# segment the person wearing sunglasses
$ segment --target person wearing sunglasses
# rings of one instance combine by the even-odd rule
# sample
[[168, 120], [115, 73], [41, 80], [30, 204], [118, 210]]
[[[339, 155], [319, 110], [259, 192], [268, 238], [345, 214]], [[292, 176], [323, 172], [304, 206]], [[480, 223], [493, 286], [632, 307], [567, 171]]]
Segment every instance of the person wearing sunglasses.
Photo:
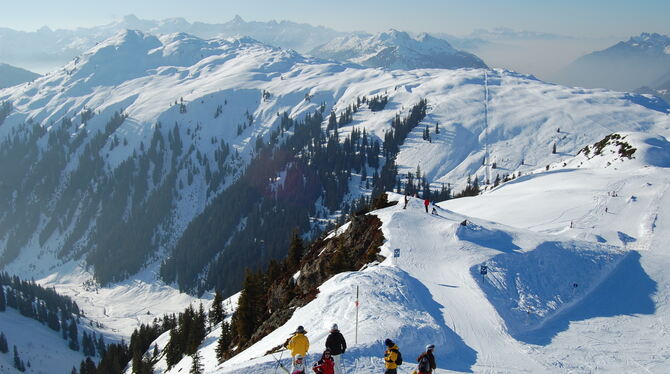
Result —
[[323, 353], [321, 359], [314, 364], [313, 369], [315, 373], [320, 374], [334, 374], [334, 370], [335, 364], [334, 360], [329, 349], [326, 349]]

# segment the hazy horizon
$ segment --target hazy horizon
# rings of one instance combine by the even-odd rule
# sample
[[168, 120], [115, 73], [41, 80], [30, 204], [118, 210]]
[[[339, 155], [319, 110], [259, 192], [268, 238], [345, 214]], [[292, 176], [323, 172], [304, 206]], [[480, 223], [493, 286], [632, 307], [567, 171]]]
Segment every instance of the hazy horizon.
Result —
[[637, 2], [594, 0], [586, 4], [576, 0], [539, 2], [531, 0], [500, 1], [488, 0], [475, 2], [460, 0], [415, 0], [409, 8], [404, 1], [394, 0], [361, 3], [350, 0], [342, 0], [336, 3], [322, 3], [317, 6], [307, 0], [291, 0], [280, 2], [265, 0], [232, 3], [212, 0], [195, 0], [185, 7], [183, 2], [173, 0], [140, 2], [127, 0], [106, 3], [71, 0], [57, 3], [44, 0], [6, 3], [0, 17], [0, 22], [4, 27], [25, 31], [34, 31], [44, 26], [54, 29], [71, 29], [101, 25], [120, 20], [125, 15], [133, 14], [142, 19], [186, 18], [189, 22], [223, 23], [238, 15], [248, 21], [286, 20], [326, 27], [345, 32], [358, 31], [377, 32], [392, 28], [415, 32], [446, 33], [463, 36], [479, 29], [509, 28], [519, 31], [533, 31], [582, 38], [607, 38], [617, 35], [634, 35], [644, 32], [670, 33], [667, 17], [670, 12], [670, 1], [650, 0]]

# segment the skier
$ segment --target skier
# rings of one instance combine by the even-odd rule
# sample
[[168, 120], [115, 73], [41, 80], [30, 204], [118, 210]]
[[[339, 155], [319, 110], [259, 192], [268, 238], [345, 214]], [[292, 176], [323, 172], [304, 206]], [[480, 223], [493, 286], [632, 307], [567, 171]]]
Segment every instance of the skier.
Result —
[[[302, 358], [307, 355], [307, 352], [309, 348], [309, 339], [305, 336], [306, 332], [303, 326], [298, 326], [293, 336], [289, 340], [286, 346], [291, 352], [291, 356], [294, 357], [293, 362], [293, 368], [295, 368], [296, 362], [298, 357], [301, 357], [301, 363], [304, 371], [304, 364], [302, 364]], [[293, 373], [293, 369], [291, 372]]]
[[304, 360], [302, 355], [300, 354], [296, 354], [294, 358], [293, 363], [291, 370], [291, 374], [306, 374]]
[[320, 374], [335, 374], [335, 362], [333, 358], [329, 349], [326, 349], [323, 353], [321, 359], [314, 364], [313, 367], [314, 372]]
[[404, 200], [404, 205], [403, 209], [406, 209], [409, 199], [408, 193], [405, 193]]
[[390, 339], [386, 339], [384, 343], [387, 348], [385, 351], [384, 356], [385, 365], [386, 369], [385, 374], [397, 374], [397, 366], [398, 368], [397, 362], [399, 354], [399, 349], [397, 345]]
[[428, 207], [430, 203], [429, 199], [425, 199], [424, 201], [424, 205], [426, 213], [428, 213]]
[[417, 359], [418, 365], [417, 370], [418, 374], [428, 374], [432, 373], [436, 368], [436, 364], [434, 356], [433, 351], [435, 347], [432, 343], [426, 346], [426, 351], [421, 354]]
[[342, 374], [341, 363], [341, 355], [345, 352], [347, 347], [345, 339], [339, 330], [338, 326], [335, 322], [331, 328], [330, 333], [327, 338], [325, 344], [327, 349], [332, 356], [333, 360], [334, 360], [335, 374]]
[[438, 215], [435, 204], [436, 203], [432, 202], [432, 209], [431, 214], [434, 215]]

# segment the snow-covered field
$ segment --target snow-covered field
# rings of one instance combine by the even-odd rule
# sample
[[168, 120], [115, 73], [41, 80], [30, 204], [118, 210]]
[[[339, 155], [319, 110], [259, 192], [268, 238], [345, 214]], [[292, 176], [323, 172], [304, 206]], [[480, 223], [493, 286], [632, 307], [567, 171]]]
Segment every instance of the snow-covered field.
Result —
[[[670, 161], [670, 146], [661, 138], [639, 134], [625, 134], [627, 140], [638, 149], [633, 160], [622, 159], [607, 146], [602, 155], [588, 160], [582, 154], [548, 171], [543, 170], [506, 184], [484, 195], [441, 203], [437, 215], [425, 214], [422, 201], [413, 198], [405, 211], [401, 204], [371, 213], [381, 217], [386, 240], [381, 252], [388, 257], [382, 264], [361, 271], [338, 274], [322, 285], [317, 299], [295, 312], [289, 322], [247, 350], [219, 366], [216, 362], [214, 350], [218, 330], [213, 331], [201, 348], [206, 373], [276, 373], [275, 360], [264, 352], [283, 342], [298, 325], [306, 326], [311, 343], [309, 360], [313, 362], [322, 351], [330, 324], [337, 323], [351, 345], [344, 357], [346, 373], [382, 372], [383, 339], [390, 338], [397, 342], [407, 362], [399, 372], [410, 373], [413, 360], [429, 342], [435, 344], [439, 372], [514, 373], [662, 373], [670, 371], [670, 343], [666, 326], [670, 322], [669, 275], [670, 258], [665, 245], [670, 239]], [[355, 287], [360, 289], [358, 340], [355, 344]], [[187, 357], [168, 373], [188, 370], [191, 358]], [[488, 275], [480, 275], [480, 265], [488, 265]], [[391, 256], [395, 248], [400, 248], [400, 258]], [[401, 200], [403, 196], [392, 194], [391, 199]]]
[[[220, 367], [214, 361], [215, 329], [202, 347], [207, 372], [235, 373], [245, 370], [273, 373], [274, 359], [262, 353], [282, 342], [297, 325], [305, 325], [313, 344], [310, 360], [322, 349], [328, 325], [337, 322], [350, 342], [354, 341], [354, 287], [361, 287], [359, 337], [344, 359], [348, 374], [380, 371], [384, 338], [396, 339], [409, 363], [428, 342], [435, 343], [441, 370], [485, 372], [571, 372], [668, 371], [669, 345], [664, 326], [669, 322], [667, 262], [664, 245], [670, 238], [668, 183], [670, 120], [667, 105], [648, 97], [617, 92], [561, 87], [508, 71], [479, 69], [390, 71], [314, 60], [247, 39], [205, 41], [182, 34], [157, 37], [129, 31], [102, 43], [59, 70], [32, 83], [0, 91], [0, 101], [11, 100], [16, 108], [0, 128], [3, 138], [27, 121], [47, 128], [67, 117], [92, 133], [103, 128], [112, 113], [122, 108], [130, 116], [114, 134], [128, 139], [128, 145], [102, 148], [108, 168], [113, 169], [149, 142], [156, 122], [179, 123], [186, 148], [192, 145], [212, 160], [216, 140], [223, 140], [241, 154], [240, 171], [253, 155], [255, 137], [267, 137], [278, 126], [277, 112], [299, 117], [323, 105], [339, 113], [359, 97], [387, 93], [390, 101], [382, 112], [372, 112], [364, 106], [339, 133], [343, 138], [356, 127], [381, 140], [396, 114], [406, 115], [409, 107], [425, 97], [430, 105], [424, 122], [409, 135], [396, 160], [401, 174], [418, 168], [435, 187], [447, 182], [460, 189], [468, 174], [493, 179], [496, 173], [524, 175], [481, 196], [444, 202], [438, 216], [426, 215], [417, 199], [405, 210], [397, 206], [376, 213], [384, 221], [385, 255], [400, 247], [402, 256], [361, 272], [341, 274], [324, 284], [318, 299], [299, 310], [286, 325]], [[90, 318], [105, 324], [107, 333], [126, 337], [138, 322], [147, 322], [166, 312], [178, 311], [197, 300], [157, 281], [156, 265], [167, 252], [163, 247], [142, 272], [124, 282], [97, 289], [79, 263], [55, 259], [67, 233], [67, 229], [39, 246], [36, 237], [6, 269], [74, 297]], [[638, 149], [635, 160], [602, 159], [586, 160], [577, 151], [611, 133], [625, 131]], [[208, 203], [205, 183], [195, 183], [176, 201], [173, 232], [176, 236]], [[247, 110], [254, 123], [237, 136], [236, 127], [245, 121]], [[84, 124], [78, 119], [83, 109], [91, 109], [96, 116]], [[431, 129], [432, 143], [420, 138], [425, 125]], [[491, 267], [484, 279], [477, 274], [482, 263]], [[188, 113], [179, 113], [180, 98], [184, 99]], [[172, 373], [191, 365], [187, 357]], [[215, 117], [217, 105], [223, 105], [223, 115]], [[69, 173], [77, 167], [75, 159], [65, 170]], [[433, 133], [437, 122], [441, 133]]]

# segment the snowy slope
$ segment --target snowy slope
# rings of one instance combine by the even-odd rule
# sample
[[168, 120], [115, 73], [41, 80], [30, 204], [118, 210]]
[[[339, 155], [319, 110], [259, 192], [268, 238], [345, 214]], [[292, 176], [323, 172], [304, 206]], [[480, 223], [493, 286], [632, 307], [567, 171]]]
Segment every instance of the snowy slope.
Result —
[[[664, 245], [670, 237], [670, 170], [670, 144], [666, 138], [639, 133], [620, 134], [636, 151], [631, 159], [619, 156], [617, 145], [606, 145], [599, 156], [581, 154], [565, 161], [505, 184], [481, 196], [441, 202], [437, 215], [425, 214], [421, 200], [412, 198], [405, 211], [401, 204], [372, 213], [382, 218], [385, 241], [381, 253], [389, 257], [381, 264], [361, 271], [338, 274], [323, 284], [316, 299], [296, 312], [284, 326], [220, 366], [216, 362], [214, 350], [218, 330], [213, 331], [200, 348], [207, 373], [276, 372], [275, 360], [264, 352], [283, 342], [298, 324], [305, 326], [312, 343], [308, 360], [313, 361], [321, 353], [329, 325], [337, 322], [350, 344], [344, 360], [347, 373], [368, 373], [382, 370], [383, 339], [390, 338], [397, 342], [407, 362], [400, 372], [410, 372], [413, 359], [427, 343], [435, 343], [439, 372], [516, 373], [665, 372], [669, 370], [670, 347], [665, 326], [670, 320], [668, 254]], [[354, 345], [355, 287], [361, 288], [358, 340]], [[175, 373], [190, 368], [191, 359], [187, 357], [168, 373]], [[485, 277], [479, 274], [481, 264], [489, 267]], [[394, 248], [402, 250], [400, 258], [392, 258]]]
[[[373, 112], [365, 107], [354, 115], [354, 121], [339, 130], [342, 138], [354, 128], [364, 127], [371, 136], [381, 139], [396, 114], [406, 115], [408, 109], [422, 98], [428, 98], [429, 108], [425, 121], [410, 134], [397, 159], [401, 174], [419, 168], [434, 187], [446, 182], [460, 188], [469, 174], [491, 180], [498, 174], [526, 172], [574, 155], [581, 147], [615, 131], [643, 131], [667, 135], [670, 125], [667, 106], [644, 97], [608, 91], [575, 89], [548, 84], [510, 71], [466, 69], [446, 70], [383, 71], [308, 59], [294, 52], [277, 49], [249, 39], [204, 40], [184, 34], [175, 34], [159, 37], [135, 31], [125, 31], [96, 46], [61, 69], [32, 83], [0, 91], [0, 100], [12, 101], [15, 109], [0, 127], [0, 137], [4, 138], [26, 121], [46, 129], [66, 118], [73, 119], [74, 132], [85, 128], [89, 135], [103, 129], [113, 112], [122, 109], [130, 116], [113, 134], [129, 143], [111, 149], [112, 135], [100, 151], [106, 170], [113, 170], [134, 153], [142, 153], [142, 144], [149, 144], [157, 122], [180, 125], [185, 150], [192, 146], [208, 159], [214, 159], [217, 148], [210, 139], [227, 142], [241, 157], [227, 164], [240, 172], [254, 153], [254, 140], [258, 135], [266, 138], [278, 124], [276, 113], [286, 111], [293, 117], [299, 117], [323, 104], [339, 113], [359, 97], [386, 93], [390, 99], [384, 111]], [[40, 245], [36, 232], [18, 258], [5, 268], [10, 272], [28, 274], [41, 282], [70, 292], [85, 309], [96, 309], [96, 318], [105, 319], [109, 305], [138, 297], [133, 291], [136, 279], [140, 289], [158, 289], [155, 294], [159, 299], [177, 291], [154, 285], [158, 265], [185, 227], [230, 180], [210, 195], [201, 172], [192, 185], [186, 186], [175, 202], [170, 225], [156, 230], [165, 239], [143, 272], [117, 288], [113, 285], [109, 292], [123, 297], [98, 300], [91, 292], [82, 292], [84, 282], [92, 278], [81, 269], [80, 262], [58, 256], [72, 228], [67, 226]], [[123, 310], [117, 317], [126, 319], [119, 331], [128, 331], [135, 312]], [[185, 297], [160, 312], [180, 310], [194, 299]], [[247, 121], [247, 112], [254, 122], [238, 136], [235, 127]], [[155, 312], [152, 296], [136, 310]], [[78, 170], [77, 160], [72, 159], [65, 168], [65, 177]], [[432, 142], [421, 140], [422, 125], [430, 126]], [[79, 115], [88, 108], [96, 115], [83, 123]], [[183, 98], [187, 112], [181, 114], [176, 103]], [[370, 191], [352, 190], [351, 198]], [[217, 118], [214, 114], [220, 104], [224, 113]], [[261, 99], [263, 91], [271, 93], [268, 100]], [[551, 154], [552, 144], [557, 144], [558, 153]], [[38, 144], [47, 148], [46, 135]], [[433, 133], [436, 122], [440, 128], [440, 134]], [[183, 169], [179, 177], [185, 180], [187, 171]]]
[[373, 35], [363, 34], [341, 36], [313, 49], [310, 54], [319, 57], [341, 61], [349, 61], [370, 67], [379, 67], [391, 69], [444, 68], [450, 69], [461, 68], [485, 68], [486, 64], [475, 55], [454, 49], [446, 40], [436, 38], [424, 33], [414, 38], [407, 33], [391, 29], [386, 32], [381, 32]]
[[23, 316], [15, 309], [9, 308], [4, 312], [0, 312], [0, 331], [4, 333], [8, 342], [9, 352], [4, 354], [0, 352], [0, 373], [15, 374], [21, 373], [14, 366], [13, 346], [16, 346], [20, 358], [28, 367], [25, 373], [69, 373], [73, 367], [79, 368], [80, 362], [86, 358], [81, 352], [69, 349], [67, 340], [62, 339], [60, 332], [54, 331], [35, 320]]
[[[633, 159], [621, 158], [610, 145], [597, 157], [580, 155], [550, 168], [505, 184], [482, 196], [453, 200], [440, 204], [437, 216], [424, 213], [421, 200], [411, 199], [406, 211], [401, 204], [375, 212], [382, 220], [386, 240], [381, 253], [389, 257], [381, 264], [361, 271], [338, 274], [322, 285], [317, 299], [295, 312], [290, 321], [253, 346], [219, 366], [215, 360], [214, 347], [219, 331], [213, 331], [200, 348], [206, 373], [275, 372], [275, 360], [264, 352], [283, 342], [298, 324], [306, 327], [311, 343], [310, 362], [321, 352], [329, 326], [337, 322], [350, 344], [344, 361], [348, 373], [368, 373], [381, 370], [382, 341], [389, 337], [398, 343], [407, 363], [401, 372], [410, 372], [412, 360], [426, 343], [435, 343], [439, 373], [454, 372], [510, 373], [667, 372], [670, 347], [664, 325], [670, 321], [669, 278], [666, 270], [670, 262], [664, 243], [669, 239], [670, 143], [664, 138], [629, 132], [624, 139], [637, 149]], [[355, 287], [361, 288], [358, 340], [354, 345]], [[188, 357], [168, 373], [176, 373], [191, 366]], [[479, 267], [485, 263], [489, 268], [487, 276], [480, 276]], [[393, 248], [401, 248], [401, 258], [392, 258]]]
[[34, 73], [27, 70], [6, 64], [0, 62], [0, 88], [4, 88], [27, 82], [31, 81], [39, 77], [39, 74]]

